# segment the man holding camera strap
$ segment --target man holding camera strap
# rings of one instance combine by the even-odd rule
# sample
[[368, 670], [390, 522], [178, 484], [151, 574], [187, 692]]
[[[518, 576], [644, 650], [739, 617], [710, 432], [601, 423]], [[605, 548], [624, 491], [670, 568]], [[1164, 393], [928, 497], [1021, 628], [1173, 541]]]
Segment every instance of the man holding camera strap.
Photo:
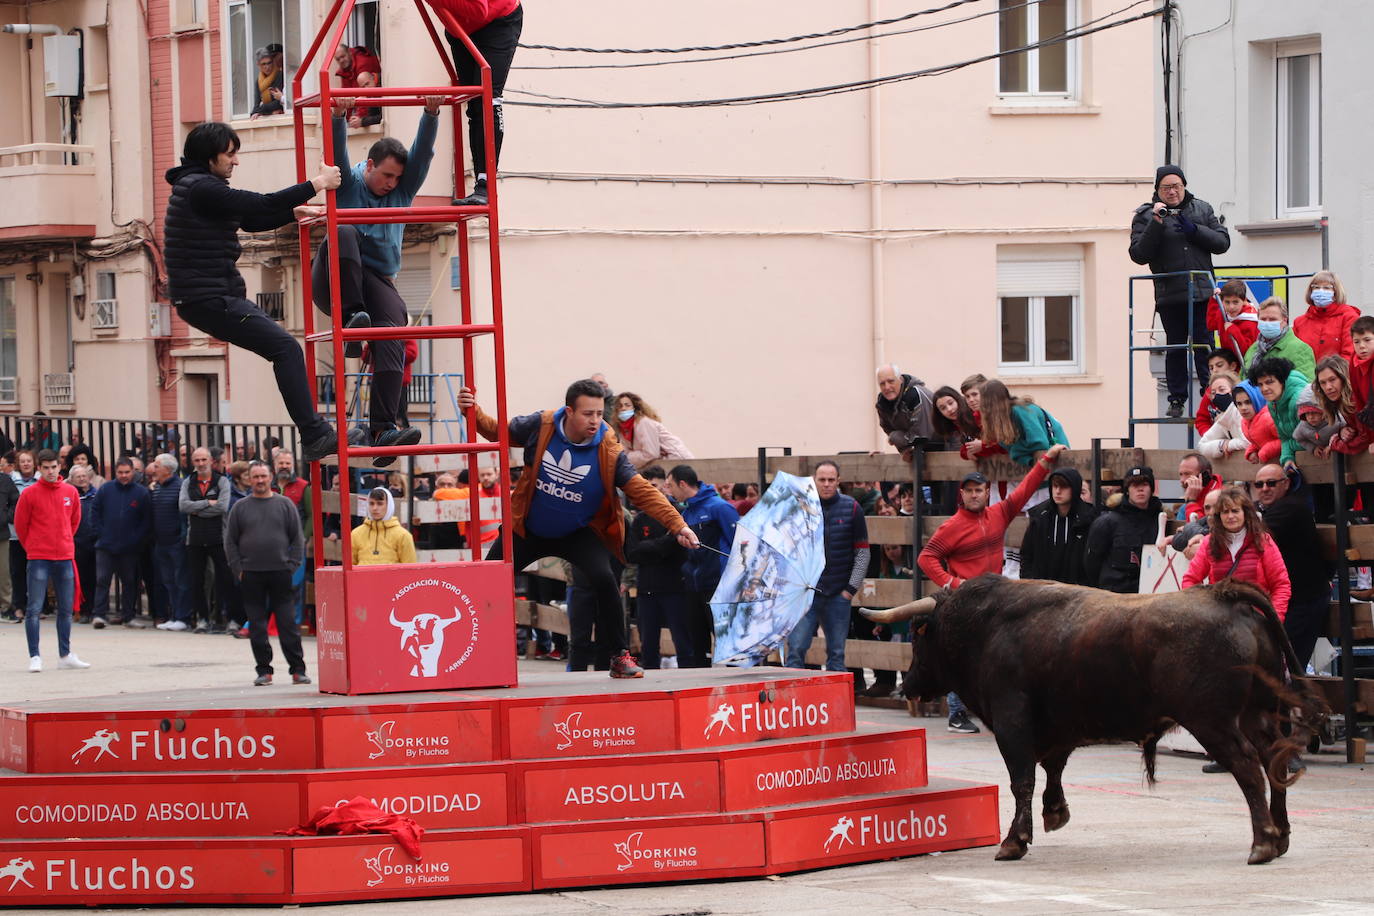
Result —
[[[1132, 222], [1129, 255], [1136, 264], [1148, 265], [1151, 273], [1162, 274], [1183, 271], [1205, 271], [1209, 273], [1154, 278], [1155, 305], [1169, 345], [1192, 343], [1198, 384], [1204, 392], [1208, 381], [1207, 356], [1210, 333], [1206, 326], [1207, 306], [1213, 291], [1212, 258], [1229, 250], [1230, 235], [1209, 204], [1187, 192], [1185, 175], [1177, 165], [1165, 165], [1157, 168], [1153, 200], [1137, 208]], [[1167, 417], [1181, 418], [1188, 395], [1188, 372], [1185, 350], [1167, 351], [1165, 369], [1169, 403]]]

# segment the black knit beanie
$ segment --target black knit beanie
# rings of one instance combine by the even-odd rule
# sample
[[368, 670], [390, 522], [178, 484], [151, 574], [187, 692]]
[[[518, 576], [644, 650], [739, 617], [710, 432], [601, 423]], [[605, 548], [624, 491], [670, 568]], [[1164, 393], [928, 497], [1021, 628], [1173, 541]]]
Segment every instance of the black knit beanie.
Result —
[[1155, 189], [1158, 190], [1159, 186], [1165, 178], [1170, 175], [1177, 175], [1186, 186], [1187, 182], [1183, 172], [1177, 165], [1164, 165], [1156, 169]]

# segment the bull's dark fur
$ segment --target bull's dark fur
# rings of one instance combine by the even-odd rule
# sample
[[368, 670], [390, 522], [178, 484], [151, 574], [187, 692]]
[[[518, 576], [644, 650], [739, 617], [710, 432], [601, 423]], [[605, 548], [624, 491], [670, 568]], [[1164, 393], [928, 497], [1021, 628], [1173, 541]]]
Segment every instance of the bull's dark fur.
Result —
[[[1303, 681], [1286, 688], [1287, 673], [1301, 674], [1297, 660], [1269, 599], [1252, 585], [1226, 580], [1213, 586], [1156, 596], [1133, 596], [1047, 582], [1010, 580], [989, 574], [969, 581], [954, 592], [939, 596], [934, 611], [914, 617], [915, 639], [912, 666], [904, 681], [905, 695], [931, 700], [953, 690], [994, 733], [1009, 772], [1017, 812], [996, 857], [1020, 859], [1032, 840], [1031, 809], [1037, 762], [1048, 775], [1042, 802], [1045, 830], [1059, 829], [1070, 819], [1060, 777], [1072, 750], [1089, 744], [1130, 741], [1141, 745], [1146, 777], [1154, 782], [1156, 742], [1170, 729], [1181, 724], [1234, 776], [1249, 803], [1254, 831], [1250, 863], [1266, 862], [1287, 851], [1290, 828], [1286, 811], [1287, 765], [1326, 714], [1323, 702]], [[1265, 781], [1270, 783], [1270, 804], [1265, 803]]]

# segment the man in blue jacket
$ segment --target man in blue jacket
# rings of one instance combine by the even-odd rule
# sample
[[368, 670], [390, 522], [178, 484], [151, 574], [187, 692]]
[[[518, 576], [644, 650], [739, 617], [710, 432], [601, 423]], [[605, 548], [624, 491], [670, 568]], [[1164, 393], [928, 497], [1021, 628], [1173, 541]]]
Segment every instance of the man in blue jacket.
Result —
[[116, 462], [115, 479], [104, 484], [98, 491], [93, 503], [93, 524], [96, 531], [96, 582], [92, 624], [96, 630], [107, 626], [111, 580], [117, 574], [121, 586], [120, 623], [131, 628], [145, 628], [146, 624], [136, 618], [138, 560], [144, 543], [151, 535], [151, 515], [150, 494], [147, 488], [134, 482], [134, 468], [131, 460], [125, 456]]
[[[365, 163], [349, 166], [346, 115], [352, 99], [335, 100], [332, 123], [335, 162], [342, 168], [342, 181], [335, 197], [339, 209], [411, 207], [428, 173], [433, 156], [441, 97], [428, 97], [410, 151], [394, 138], [386, 137], [372, 144]], [[393, 283], [400, 269], [404, 224], [383, 223], [339, 226], [340, 288], [338, 292], [345, 327], [404, 327], [409, 321], [407, 306]], [[398, 428], [405, 362], [403, 339], [371, 340], [373, 371], [369, 417], [370, 444], [377, 446], [411, 445], [420, 442], [421, 432], [413, 427]], [[332, 310], [328, 240], [317, 251], [312, 271], [312, 295], [317, 306], [328, 315]], [[361, 357], [361, 342], [351, 341], [345, 345], [345, 357]], [[376, 458], [375, 466], [390, 466], [395, 457]]]
[[719, 553], [704, 550], [692, 551], [684, 564], [683, 571], [688, 591], [688, 625], [692, 634], [692, 647], [695, 658], [690, 665], [680, 661], [681, 667], [710, 667], [714, 632], [714, 620], [709, 603], [726, 565], [726, 558], [732, 546], [739, 515], [736, 509], [719, 495], [713, 485], [701, 482], [692, 466], [683, 464], [670, 470], [667, 487], [669, 494], [683, 505], [682, 514], [684, 520], [704, 545], [716, 548]]

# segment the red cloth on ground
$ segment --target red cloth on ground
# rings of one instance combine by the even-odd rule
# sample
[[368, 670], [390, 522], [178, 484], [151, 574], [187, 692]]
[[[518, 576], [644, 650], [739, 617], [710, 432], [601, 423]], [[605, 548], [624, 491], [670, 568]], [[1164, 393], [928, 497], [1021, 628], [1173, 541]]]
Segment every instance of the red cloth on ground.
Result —
[[358, 796], [337, 806], [327, 805], [320, 807], [305, 824], [275, 832], [279, 835], [306, 836], [389, 834], [415, 860], [421, 860], [420, 841], [426, 831], [411, 818], [383, 812], [367, 798]]

